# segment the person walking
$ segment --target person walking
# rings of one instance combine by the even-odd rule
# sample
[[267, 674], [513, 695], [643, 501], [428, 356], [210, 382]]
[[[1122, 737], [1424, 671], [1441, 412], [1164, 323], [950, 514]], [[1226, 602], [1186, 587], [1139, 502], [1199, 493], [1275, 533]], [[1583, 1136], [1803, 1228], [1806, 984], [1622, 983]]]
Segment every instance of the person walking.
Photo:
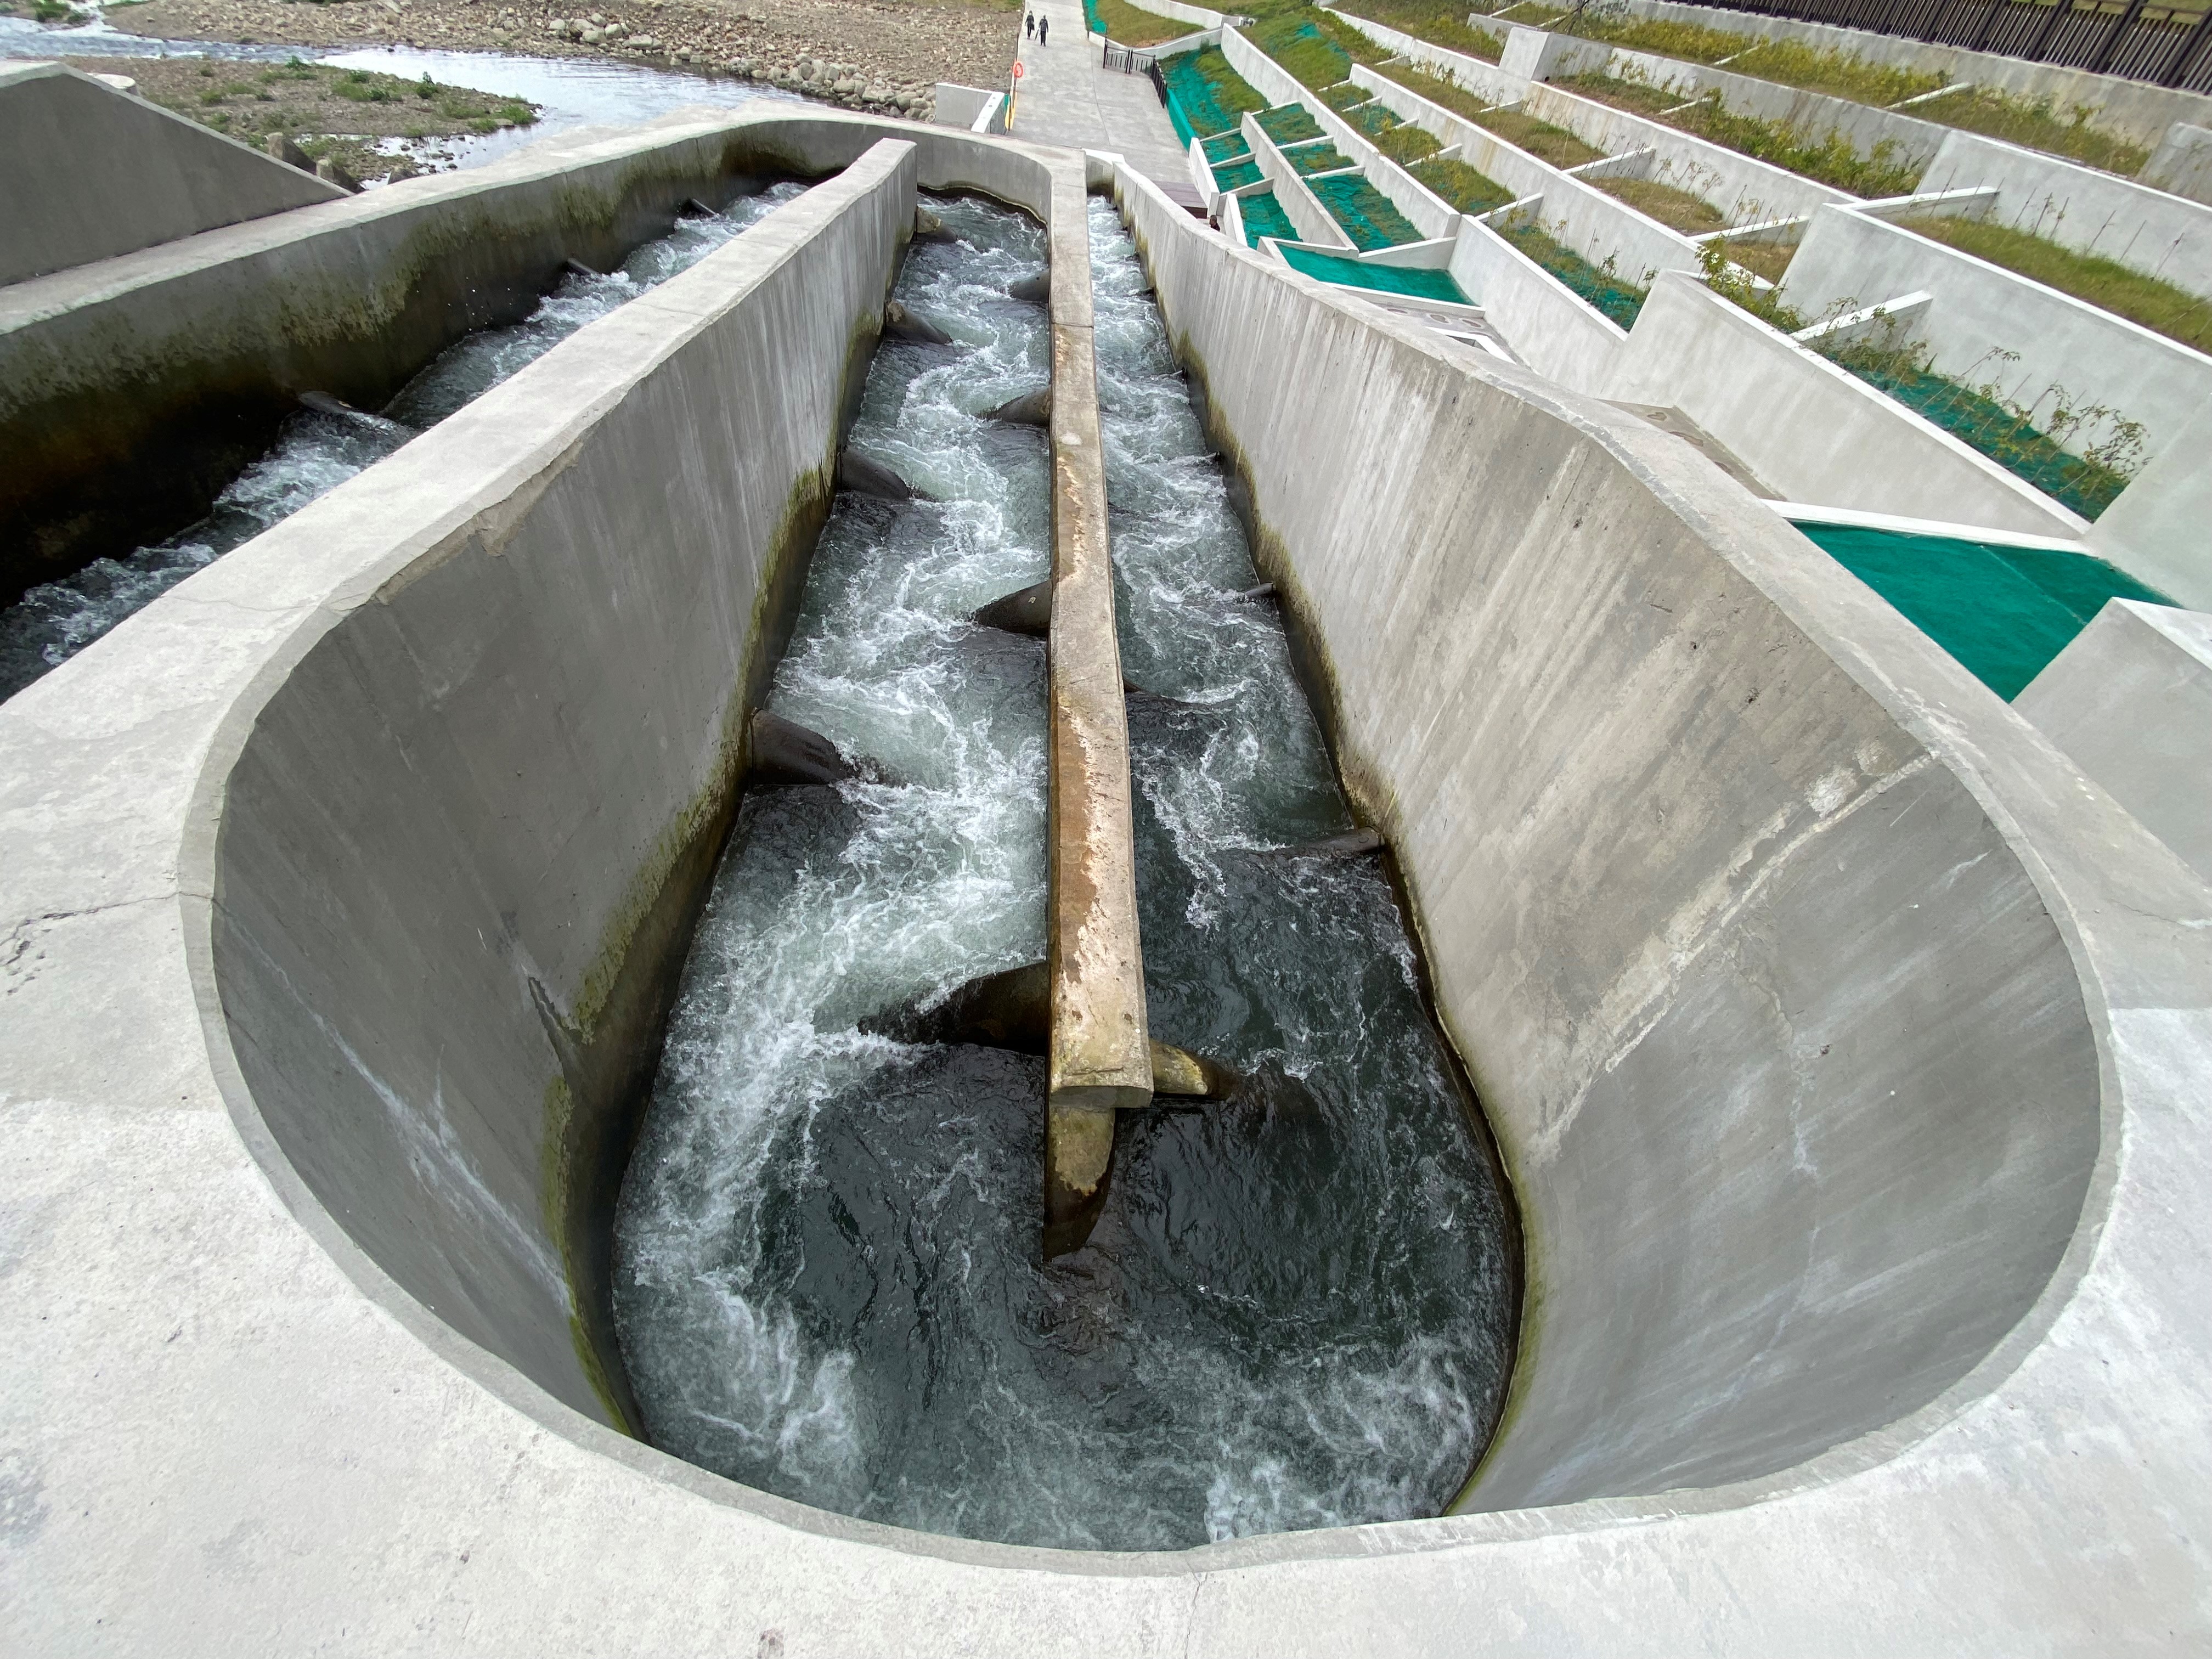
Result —
[[1048, 29], [1048, 17], [1039, 17], [1037, 21], [1037, 42], [1041, 49], [1047, 45], [1047, 33]]
[[1036, 33], [1036, 20], [1034, 14], [1025, 14], [1025, 39], [1034, 40]]

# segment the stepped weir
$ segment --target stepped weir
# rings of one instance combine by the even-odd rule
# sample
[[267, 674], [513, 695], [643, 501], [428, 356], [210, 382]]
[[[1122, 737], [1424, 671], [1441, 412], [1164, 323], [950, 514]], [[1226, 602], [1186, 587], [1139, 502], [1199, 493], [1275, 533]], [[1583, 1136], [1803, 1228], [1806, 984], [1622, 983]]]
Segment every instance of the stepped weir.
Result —
[[1642, 421], [1232, 246], [1115, 157], [891, 120], [778, 106], [570, 135], [475, 172], [269, 213], [0, 287], [0, 435], [32, 465], [2, 497], [17, 591], [175, 536], [301, 418], [378, 410], [479, 331], [525, 325], [574, 260], [602, 273], [704, 211], [748, 222], [185, 578], [0, 705], [0, 1100], [11, 1117], [9, 1440], [0, 1483], [19, 1643], [291, 1646], [342, 1630], [383, 1650], [475, 1642], [808, 1650], [1687, 1650], [2084, 1640], [2146, 1593], [2193, 1605], [2203, 1449], [2191, 1392], [2205, 1350], [2203, 1089], [2212, 1047], [2204, 884], [1983, 686], [1711, 462]]

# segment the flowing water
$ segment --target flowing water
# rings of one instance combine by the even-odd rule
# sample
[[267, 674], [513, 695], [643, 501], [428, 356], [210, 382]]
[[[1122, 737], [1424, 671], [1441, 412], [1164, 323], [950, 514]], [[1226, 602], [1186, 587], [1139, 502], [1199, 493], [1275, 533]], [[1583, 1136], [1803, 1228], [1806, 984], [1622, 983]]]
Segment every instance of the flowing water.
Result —
[[697, 1463], [793, 1498], [898, 1525], [1014, 1542], [1131, 1550], [1437, 1512], [1465, 1477], [1503, 1395], [1514, 1317], [1507, 1210], [1418, 992], [1413, 953], [1379, 866], [1287, 852], [1350, 823], [1271, 606], [1233, 599], [1258, 580], [1129, 246], [1108, 209], [1094, 207], [1098, 362], [1127, 671], [1151, 693], [1132, 700], [1144, 941], [1154, 1032], [1238, 1067], [1248, 1080], [1225, 1103], [1123, 1115], [1110, 1194], [1086, 1249], [1041, 1262], [1043, 1062], [988, 1048], [902, 1044], [865, 1031], [868, 1018], [1043, 954], [1045, 690], [1041, 644], [969, 624], [968, 612], [1046, 574], [1049, 483], [1043, 434], [976, 418], [1046, 374], [1046, 313], [1004, 298], [1006, 283], [1042, 266], [1042, 232], [1012, 212], [952, 201], [940, 210], [969, 245], [916, 246], [897, 292], [958, 339], [955, 349], [888, 344], [878, 356], [851, 441], [940, 499], [899, 505], [839, 495], [769, 702], [874, 764], [875, 780], [748, 794], [696, 937], [617, 1223], [616, 1314], [630, 1379], [653, 1442]]
[[208, 517], [165, 540], [118, 558], [100, 558], [67, 578], [34, 586], [0, 613], [0, 699], [5, 699], [82, 649], [190, 574], [276, 525], [509, 377], [580, 329], [696, 264], [802, 189], [787, 183], [732, 202], [720, 212], [684, 217], [667, 234], [637, 247], [619, 269], [604, 275], [565, 276], [527, 318], [515, 324], [477, 331], [453, 344], [409, 382], [380, 414], [328, 412], [304, 408], [287, 418], [274, 446], [223, 489]]

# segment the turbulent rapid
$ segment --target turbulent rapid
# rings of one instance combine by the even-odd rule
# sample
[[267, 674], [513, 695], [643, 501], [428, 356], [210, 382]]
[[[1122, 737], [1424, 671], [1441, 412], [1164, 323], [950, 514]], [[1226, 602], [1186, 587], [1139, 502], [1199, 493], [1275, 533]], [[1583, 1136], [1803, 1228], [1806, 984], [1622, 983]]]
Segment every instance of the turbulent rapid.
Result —
[[667, 234], [639, 246], [617, 270], [601, 275], [567, 274], [526, 319], [476, 331], [458, 341], [410, 380], [379, 415], [303, 408], [287, 418], [274, 446], [222, 490], [208, 517], [165, 540], [118, 558], [100, 558], [67, 578], [31, 587], [19, 602], [0, 611], [0, 700], [4, 700], [100, 638], [187, 576], [280, 522], [519, 371], [575, 331], [687, 269], [800, 191], [788, 183], [734, 201], [720, 212], [685, 216]]
[[697, 932], [616, 1224], [616, 1315], [628, 1376], [654, 1443], [746, 1483], [851, 1515], [943, 1533], [1024, 1543], [1127, 1550], [1436, 1513], [1462, 1483], [1497, 1413], [1510, 1358], [1513, 1283], [1506, 1205], [1418, 987], [1415, 957], [1379, 862], [1297, 854], [1351, 822], [1270, 604], [1237, 598], [1259, 580], [1129, 246], [1103, 204], [1092, 207], [1098, 362], [1125, 667], [1132, 682], [1140, 904], [1153, 1034], [1236, 1066], [1247, 1080], [1228, 1102], [1123, 1115], [1109, 1196], [1085, 1249], [1041, 1262], [1043, 1062], [996, 1048], [896, 1042], [872, 1018], [1043, 955], [1045, 696], [1042, 642], [973, 625], [972, 611], [1047, 574], [1050, 486], [1043, 434], [981, 418], [1047, 378], [1048, 315], [1006, 290], [1044, 265], [1043, 232], [1020, 215], [963, 200], [937, 204], [962, 241], [915, 246], [896, 295], [954, 337], [952, 347], [886, 343], [875, 359], [850, 443], [935, 499], [897, 502], [838, 495], [768, 706], [826, 733], [870, 769], [863, 781], [748, 793]]

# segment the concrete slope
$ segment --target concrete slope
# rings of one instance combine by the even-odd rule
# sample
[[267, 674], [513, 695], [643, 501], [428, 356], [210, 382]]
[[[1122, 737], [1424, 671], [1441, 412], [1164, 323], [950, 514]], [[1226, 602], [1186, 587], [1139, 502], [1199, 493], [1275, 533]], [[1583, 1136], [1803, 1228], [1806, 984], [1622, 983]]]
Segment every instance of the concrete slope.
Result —
[[81, 265], [222, 227], [344, 196], [343, 189], [58, 63], [26, 63], [0, 68], [0, 285]]

